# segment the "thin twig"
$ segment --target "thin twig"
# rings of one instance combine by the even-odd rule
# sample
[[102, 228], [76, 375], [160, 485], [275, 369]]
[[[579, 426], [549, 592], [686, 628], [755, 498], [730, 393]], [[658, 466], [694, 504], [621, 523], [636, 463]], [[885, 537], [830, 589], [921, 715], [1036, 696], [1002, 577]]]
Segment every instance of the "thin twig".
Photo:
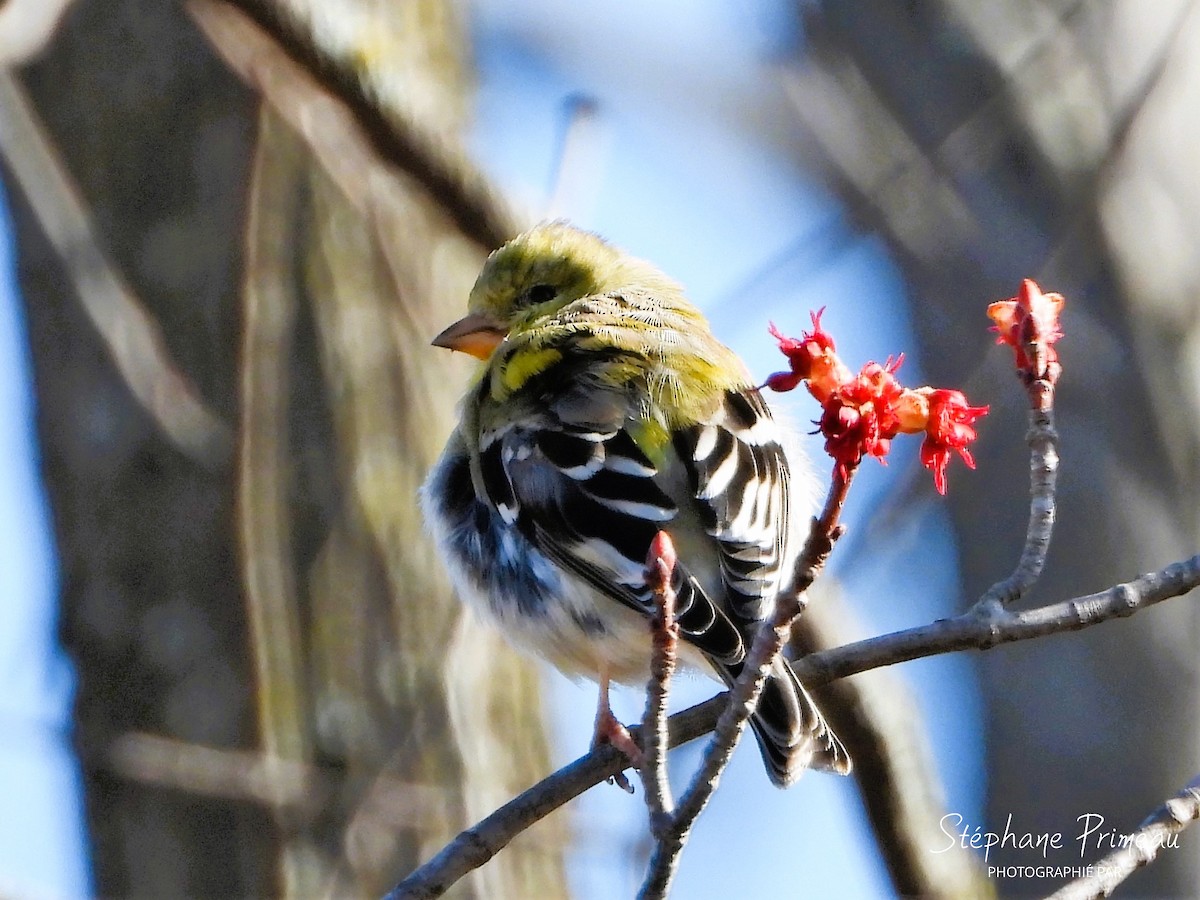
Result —
[[[293, 237], [306, 158], [302, 144], [268, 108], [260, 112], [245, 231], [242, 346], [239, 390], [241, 425], [238, 434], [237, 523], [250, 652], [254, 668], [256, 709], [261, 744], [269, 760], [312, 760], [314, 732], [306, 667], [302, 605], [288, 511], [288, 401], [292, 371], [289, 365], [301, 299], [291, 273], [293, 247], [283, 236]], [[308, 862], [304, 842], [285, 815], [275, 816], [282, 831], [278, 861], [282, 894], [292, 897], [317, 890], [316, 868]]]
[[740, 675], [732, 687], [700, 766], [680, 801], [669, 828], [659, 835], [639, 897], [658, 898], [667, 896], [678, 866], [679, 858], [696, 820], [710, 799], [756, 706], [766, 678], [790, 636], [791, 625], [803, 609], [803, 594], [818, 576], [843, 529], [838, 522], [855, 468], [845, 471], [835, 469], [833, 483], [824, 510], [814, 521], [807, 542], [798, 560], [790, 588], [779, 595], [772, 617], [760, 627]]
[[669, 828], [674, 806], [667, 770], [668, 720], [667, 711], [670, 681], [676, 670], [679, 629], [675, 619], [676, 597], [672, 582], [677, 556], [668, 533], [660, 531], [652, 543], [647, 562], [647, 582], [655, 595], [656, 613], [651, 621], [652, 637], [652, 663], [643, 722], [641, 746], [644, 752], [642, 778], [645, 790], [651, 833], [657, 836]]
[[[974, 608], [959, 616], [812, 654], [791, 663], [798, 677], [807, 686], [817, 686], [850, 675], [911, 660], [967, 649], [988, 650], [1002, 644], [1084, 629], [1115, 618], [1125, 618], [1162, 601], [1183, 595], [1200, 585], [1200, 554], [1104, 591], [1018, 612], [1002, 610], [997, 614], [982, 614]], [[456, 838], [435, 857], [416, 870], [395, 888], [389, 898], [424, 898], [438, 896], [467, 872], [482, 864], [545, 815], [629, 765], [626, 757], [612, 747], [600, 747], [540, 782]], [[712, 731], [728, 700], [725, 692], [670, 717], [670, 746], [675, 747]]]
[[871, 669], [943, 653], [969, 649], [988, 650], [998, 645], [1086, 628], [1114, 618], [1124, 618], [1161, 601], [1185, 594], [1200, 585], [1200, 558], [1200, 554], [1100, 592], [1022, 611], [997, 610], [976, 605], [961, 615], [814, 654], [793, 662], [792, 667], [803, 683], [816, 685]]
[[445, 818], [448, 804], [443, 790], [432, 784], [414, 783], [391, 776], [369, 776], [348, 772], [336, 766], [324, 766], [293, 758], [274, 758], [262, 752], [207, 746], [142, 732], [127, 732], [114, 739], [102, 758], [101, 766], [104, 771], [142, 784], [233, 801], [256, 804], [303, 826], [329, 815], [331, 809], [360, 804], [364, 792], [371, 791], [375, 796], [368, 812], [371, 826], [380, 829], [424, 829], [427, 823]]
[[577, 220], [587, 220], [603, 180], [605, 165], [609, 158], [608, 143], [598, 101], [593, 97], [583, 94], [574, 94], [564, 100], [564, 116], [566, 120], [558, 157], [551, 195], [546, 208], [545, 218], [550, 219], [568, 216]]
[[1140, 824], [1136, 832], [1127, 836], [1129, 843], [1087, 867], [1091, 873], [1064, 886], [1050, 896], [1047, 900], [1086, 900], [1108, 896], [1135, 871], [1153, 861], [1163, 846], [1175, 847], [1174, 838], [1200, 816], [1200, 776], [1197, 776], [1177, 794], [1158, 808]]
[[991, 587], [978, 601], [981, 611], [994, 606], [1005, 607], [1022, 598], [1041, 574], [1049, 548], [1056, 516], [1056, 484], [1059, 461], [1057, 449], [1058, 437], [1053, 418], [1054, 385], [1047, 379], [1039, 379], [1028, 387], [1031, 400], [1030, 423], [1026, 438], [1030, 451], [1030, 511], [1025, 542], [1017, 565], [1011, 575]]

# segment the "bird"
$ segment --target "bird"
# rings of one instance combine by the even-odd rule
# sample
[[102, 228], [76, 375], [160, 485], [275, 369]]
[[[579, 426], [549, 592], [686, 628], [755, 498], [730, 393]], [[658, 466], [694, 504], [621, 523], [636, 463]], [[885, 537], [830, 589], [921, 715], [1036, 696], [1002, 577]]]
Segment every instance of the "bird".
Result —
[[[424, 515], [459, 596], [520, 649], [545, 659], [570, 677], [592, 679], [599, 684], [595, 740], [613, 742], [635, 758], [638, 750], [609, 707], [609, 684], [645, 684], [649, 671], [655, 598], [646, 581], [646, 553], [659, 530], [669, 534], [679, 558], [673, 574], [682, 660], [730, 685], [741, 671], [754, 635], [788, 585], [807, 532], [814, 493], [806, 465], [736, 354], [717, 340], [703, 314], [687, 300], [683, 288], [658, 268], [563, 220], [539, 224], [490, 253], [469, 295], [466, 315], [437, 335], [432, 345], [468, 354], [482, 361], [461, 402], [459, 420], [420, 492]], [[780, 657], [769, 672], [752, 724], [770, 781], [787, 788], [809, 767], [847, 774], [851, 759], [786, 660]]]

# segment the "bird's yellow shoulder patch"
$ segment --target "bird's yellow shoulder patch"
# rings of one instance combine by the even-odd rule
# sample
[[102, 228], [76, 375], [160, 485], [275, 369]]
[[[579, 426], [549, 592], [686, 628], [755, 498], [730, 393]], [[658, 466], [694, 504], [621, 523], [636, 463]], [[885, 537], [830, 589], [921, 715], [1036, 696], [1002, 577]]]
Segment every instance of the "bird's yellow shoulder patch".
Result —
[[638, 447], [656, 467], [661, 467], [666, 456], [667, 450], [671, 442], [671, 435], [666, 425], [655, 419], [641, 419], [629, 424], [626, 429], [628, 433]]
[[521, 389], [533, 377], [545, 371], [562, 359], [562, 352], [553, 347], [523, 347], [503, 361], [497, 379], [493, 381], [493, 395], [499, 390], [506, 394], [511, 394]]

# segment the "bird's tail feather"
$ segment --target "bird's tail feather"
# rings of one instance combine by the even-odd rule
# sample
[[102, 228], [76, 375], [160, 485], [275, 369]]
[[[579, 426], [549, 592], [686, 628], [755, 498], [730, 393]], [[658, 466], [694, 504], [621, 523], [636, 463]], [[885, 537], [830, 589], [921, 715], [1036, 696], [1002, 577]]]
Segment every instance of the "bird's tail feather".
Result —
[[[770, 778], [779, 787], [791, 787], [807, 767], [844, 774], [851, 772], [851, 761], [845, 748], [826, 722], [809, 694], [797, 678], [787, 661], [781, 658], [768, 675], [758, 705], [750, 723], [756, 737]], [[732, 683], [738, 673], [733, 667], [720, 667], [727, 682]]]

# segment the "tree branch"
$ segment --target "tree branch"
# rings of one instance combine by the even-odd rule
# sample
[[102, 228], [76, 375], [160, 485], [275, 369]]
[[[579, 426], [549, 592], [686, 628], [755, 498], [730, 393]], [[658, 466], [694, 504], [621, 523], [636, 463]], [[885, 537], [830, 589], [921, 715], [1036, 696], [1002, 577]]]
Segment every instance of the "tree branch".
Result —
[[674, 810], [666, 759], [669, 737], [667, 710], [670, 682], [676, 669], [679, 629], [675, 619], [676, 594], [671, 585], [677, 556], [668, 533], [660, 531], [650, 547], [646, 580], [655, 594], [656, 614], [651, 623], [653, 640], [651, 672], [643, 721], [641, 745], [644, 751], [642, 774], [651, 833], [657, 837], [669, 829]]
[[976, 607], [961, 615], [815, 654], [793, 662], [793, 668], [803, 683], [817, 685], [864, 671], [924, 657], [966, 649], [988, 650], [998, 645], [1086, 628], [1114, 618], [1123, 618], [1164, 600], [1181, 595], [1200, 585], [1200, 558], [1200, 554], [1103, 591], [1023, 611], [992, 611]]
[[1031, 403], [1030, 422], [1026, 437], [1030, 450], [1030, 510], [1026, 538], [1018, 564], [1009, 577], [991, 587], [977, 603], [981, 608], [996, 604], [1006, 606], [1022, 598], [1042, 573], [1050, 544], [1056, 515], [1055, 497], [1059, 459], [1057, 450], [1058, 438], [1053, 419], [1054, 383], [1057, 377], [1056, 371], [1053, 376], [1034, 379], [1027, 387]]
[[1108, 896], [1135, 871], [1153, 861], [1163, 846], [1175, 846], [1169, 841], [1200, 817], [1200, 776], [1197, 776], [1177, 794], [1151, 813], [1131, 836], [1127, 845], [1107, 855], [1100, 861], [1089, 866], [1093, 870], [1092, 874], [1072, 882], [1055, 892], [1048, 900], [1086, 900]]
[[791, 584], [778, 598], [771, 618], [762, 623], [743, 664], [744, 668], [731, 689], [699, 768], [682, 797], [668, 829], [659, 834], [640, 896], [647, 898], [661, 898], [667, 895], [677, 869], [680, 855], [696, 820], [709, 801], [756, 707], [768, 674], [789, 638], [792, 624], [804, 609], [804, 593], [822, 571], [834, 544], [844, 531], [839, 519], [855, 469], [851, 467], [835, 467], [832, 485], [822, 514], [815, 518], [803, 551], [797, 561]]
[[[1183, 595], [1200, 585], [1200, 554], [1106, 590], [1021, 612], [982, 613], [974, 608], [960, 616], [812, 654], [791, 664], [804, 685], [815, 686], [861, 672], [916, 659], [961, 650], [988, 650], [1002, 644], [1084, 629], [1112, 619], [1128, 617], [1159, 602]], [[469, 871], [485, 863], [520, 833], [552, 811], [628, 766], [627, 757], [610, 747], [601, 747], [554, 773], [461, 834], [433, 858], [413, 872], [388, 895], [389, 900], [437, 897]], [[675, 715], [669, 721], [672, 748], [711, 732], [728, 700], [725, 692]]]

